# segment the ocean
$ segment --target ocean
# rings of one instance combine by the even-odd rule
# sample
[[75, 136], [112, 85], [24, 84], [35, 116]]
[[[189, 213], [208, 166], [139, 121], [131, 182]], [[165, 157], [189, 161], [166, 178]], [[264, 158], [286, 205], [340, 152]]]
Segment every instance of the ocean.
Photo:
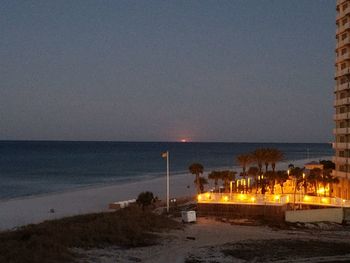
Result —
[[284, 152], [287, 163], [303, 159], [317, 160], [325, 156], [333, 155], [331, 144], [287, 143], [186, 143], [164, 142], [76, 142], [46, 141], [0, 141], [0, 199], [7, 199], [76, 189], [81, 187], [103, 185], [151, 179], [155, 177], [164, 176], [166, 165], [165, 160], [161, 158], [161, 153], [168, 150], [170, 158], [170, 168], [171, 174], [179, 174], [188, 173], [188, 166], [195, 161], [203, 164], [205, 171], [228, 168], [232, 169], [236, 168], [235, 155], [248, 152], [260, 147], [267, 147], [276, 148]]

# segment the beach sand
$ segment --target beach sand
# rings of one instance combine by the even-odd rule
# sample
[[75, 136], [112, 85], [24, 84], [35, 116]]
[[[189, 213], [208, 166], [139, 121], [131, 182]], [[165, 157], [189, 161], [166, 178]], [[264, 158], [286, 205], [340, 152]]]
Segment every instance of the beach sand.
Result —
[[[162, 178], [158, 178], [147, 180], [140, 180], [136, 182], [84, 188], [76, 190], [59, 193], [54, 193], [45, 195], [22, 198], [0, 201], [0, 230], [5, 230], [28, 224], [41, 222], [45, 220], [61, 218], [67, 216], [99, 212], [108, 211], [108, 204], [113, 202], [126, 200], [135, 199], [140, 192], [145, 191], [152, 191], [155, 195], [164, 200], [166, 189], [166, 181], [165, 176]], [[183, 197], [195, 195], [194, 176], [189, 174], [171, 175], [170, 184], [170, 197]], [[302, 167], [308, 160], [300, 160], [296, 161], [288, 161], [278, 164], [277, 169], [285, 169], [290, 162]], [[331, 157], [318, 158], [321, 159], [328, 159]], [[54, 208], [54, 213], [49, 212]]]
[[[140, 192], [145, 191], [152, 191], [154, 195], [164, 199], [166, 188], [166, 182], [165, 178], [157, 178], [138, 182], [86, 188], [77, 190], [24, 198], [0, 201], [0, 230], [11, 229], [20, 226], [33, 223], [38, 223], [45, 220], [61, 218], [66, 216], [70, 216], [90, 213], [108, 211], [108, 204], [113, 202], [125, 200], [135, 199]], [[181, 196], [189, 196], [194, 194], [193, 176], [187, 175], [178, 175], [171, 178], [170, 197]], [[54, 208], [54, 213], [49, 211]], [[190, 188], [186, 187], [190, 184]]]
[[161, 243], [154, 246], [129, 249], [114, 247], [101, 249], [77, 250], [81, 257], [81, 262], [91, 263], [136, 262], [162, 263], [167, 262], [178, 263], [189, 262], [285, 262], [306, 262], [310, 263], [319, 262], [350, 262], [350, 229], [339, 226], [332, 230], [326, 229], [291, 228], [287, 229], [276, 229], [263, 225], [238, 225], [220, 222], [210, 218], [199, 218], [196, 224], [189, 224], [183, 230], [173, 231], [164, 235]]

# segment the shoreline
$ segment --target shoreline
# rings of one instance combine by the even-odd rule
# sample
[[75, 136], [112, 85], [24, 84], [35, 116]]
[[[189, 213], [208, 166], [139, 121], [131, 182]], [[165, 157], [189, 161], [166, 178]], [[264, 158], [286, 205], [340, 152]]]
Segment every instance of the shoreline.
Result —
[[[75, 215], [110, 211], [107, 204], [124, 200], [135, 199], [140, 192], [148, 191], [152, 192], [161, 199], [164, 198], [166, 190], [166, 176], [143, 180], [136, 178], [135, 182], [118, 183], [101, 186], [90, 186], [72, 190], [30, 196], [25, 197], [21, 197], [5, 200], [0, 200], [0, 230], [12, 229], [24, 225]], [[183, 197], [195, 195], [195, 187], [193, 183], [194, 175], [188, 173], [184, 174], [176, 174], [170, 177], [170, 197]], [[297, 161], [289, 160], [277, 164], [277, 169], [282, 169], [292, 162], [297, 166], [302, 166], [312, 159], [302, 159]], [[318, 159], [329, 159], [328, 155]], [[208, 187], [211, 187], [212, 183], [211, 181]], [[211, 171], [207, 170], [204, 175]], [[54, 209], [54, 213], [49, 212]]]
[[[69, 193], [77, 191], [86, 190], [92, 190], [98, 188], [102, 188], [110, 186], [125, 185], [129, 184], [134, 183], [134, 180], [141, 182], [151, 181], [158, 179], [163, 178], [160, 173], [155, 173], [158, 175], [147, 174], [139, 175], [134, 178], [129, 177], [125, 177], [121, 179], [112, 180], [108, 182], [94, 183], [90, 184], [82, 185], [75, 187], [54, 191], [46, 192], [35, 194], [22, 195], [18, 196], [4, 198], [0, 198], [0, 204], [4, 202], [42, 197], [61, 194]], [[331, 160], [333, 156], [321, 156], [321, 157], [305, 159], [289, 160], [284, 161], [277, 163], [276, 169], [285, 169], [288, 164], [292, 163], [296, 166], [300, 166], [304, 163], [308, 161], [315, 160]], [[230, 166], [214, 167], [205, 168], [204, 175], [206, 175], [212, 171], [217, 170], [224, 170], [231, 169], [235, 170], [239, 175], [241, 167], [237, 165], [231, 167]], [[189, 172], [186, 170], [171, 172], [170, 176], [172, 177], [189, 175]], [[164, 177], [166, 176], [166, 172], [164, 170]]]

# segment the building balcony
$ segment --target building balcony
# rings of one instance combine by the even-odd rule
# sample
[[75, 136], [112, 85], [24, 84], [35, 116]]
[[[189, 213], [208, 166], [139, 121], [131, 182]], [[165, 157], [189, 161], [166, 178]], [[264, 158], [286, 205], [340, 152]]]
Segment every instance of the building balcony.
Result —
[[350, 104], [350, 97], [348, 97], [346, 98], [338, 99], [334, 101], [334, 105], [335, 107], [343, 105], [347, 105]]
[[336, 59], [336, 63], [339, 63], [346, 60], [350, 60], [350, 53], [346, 53], [342, 55], [339, 55]]
[[344, 113], [338, 113], [333, 115], [333, 119], [336, 121], [337, 120], [341, 120], [350, 119], [350, 113], [348, 112]]
[[[343, 24], [345, 25], [339, 25], [337, 28], [336, 34], [338, 35], [341, 34], [347, 30], [349, 30], [350, 28], [350, 22], [347, 23]], [[345, 11], [347, 12], [347, 15], [350, 11], [350, 7], [349, 10]], [[345, 14], [344, 12], [342, 16], [346, 15]]]
[[[348, 8], [344, 10], [341, 8], [339, 8], [339, 12], [337, 12], [336, 17], [336, 19], [337, 21], [347, 15], [350, 14], [350, 7], [348, 7]], [[345, 2], [344, 0], [343, 2]]]
[[333, 149], [350, 149], [350, 143], [338, 142], [334, 142], [333, 144], [332, 142]]
[[338, 49], [347, 45], [350, 45], [350, 39], [348, 36], [347, 38], [343, 40], [339, 40], [336, 45], [336, 49]]
[[347, 90], [345, 89], [350, 89], [350, 83], [346, 83], [342, 84], [336, 85], [335, 89], [336, 93], [338, 91]]
[[[349, 75], [350, 73], [350, 69], [348, 68], [344, 68], [346, 69], [338, 70], [337, 70], [335, 74], [335, 78], [346, 75]], [[350, 56], [349, 57], [350, 59]]]
[[349, 0], [337, 0], [336, 4], [337, 6], [342, 4], [346, 2], [347, 1]]
[[346, 134], [350, 133], [350, 128], [335, 128], [334, 130], [333, 128], [333, 133], [334, 135], [339, 134]]
[[350, 163], [350, 158], [345, 157], [341, 157], [335, 156], [337, 157], [333, 157], [332, 160], [334, 163], [339, 164], [345, 164]]

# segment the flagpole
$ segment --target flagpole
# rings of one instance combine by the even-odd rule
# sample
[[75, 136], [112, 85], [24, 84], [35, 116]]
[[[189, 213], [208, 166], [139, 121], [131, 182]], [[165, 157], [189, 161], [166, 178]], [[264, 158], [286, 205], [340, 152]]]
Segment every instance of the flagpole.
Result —
[[167, 172], [166, 185], [167, 189], [165, 190], [167, 190], [166, 194], [167, 204], [167, 214], [169, 211], [169, 151], [166, 152], [167, 162]]

